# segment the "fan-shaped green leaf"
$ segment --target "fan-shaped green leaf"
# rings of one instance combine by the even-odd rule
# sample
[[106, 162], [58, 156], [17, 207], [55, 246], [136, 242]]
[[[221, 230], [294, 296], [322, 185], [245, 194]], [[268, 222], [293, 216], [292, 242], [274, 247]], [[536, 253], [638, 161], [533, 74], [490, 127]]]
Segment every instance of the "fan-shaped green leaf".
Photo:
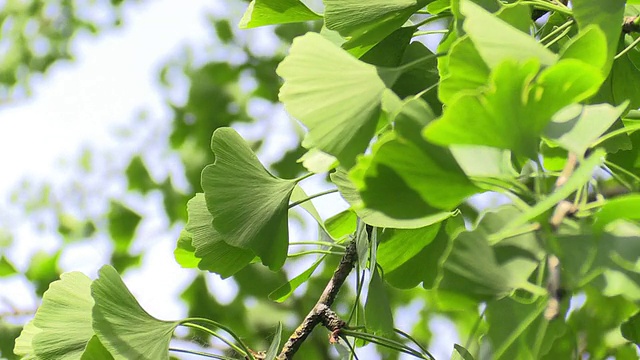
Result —
[[430, 110], [422, 99], [416, 98], [406, 102], [395, 120], [395, 132], [384, 135], [374, 144], [371, 154], [360, 158], [350, 175], [359, 191], [365, 206], [382, 212], [392, 217], [403, 219], [420, 218], [445, 210], [450, 210], [454, 208], [467, 197], [480, 191], [466, 176], [449, 151], [426, 142], [420, 135], [421, 128], [434, 117]]
[[114, 268], [107, 265], [100, 269], [98, 278], [91, 284], [91, 293], [95, 302], [93, 309], [93, 329], [101, 342], [107, 350], [117, 358], [134, 359], [169, 360], [168, 350], [174, 329], [180, 322], [161, 321], [148, 314], [140, 305], [128, 289]]
[[338, 31], [342, 35], [351, 39], [343, 46], [347, 49], [357, 47], [370, 48], [403, 25], [414, 12], [427, 4], [430, 0], [370, 0], [365, 2], [357, 0], [324, 0], [325, 8], [325, 20], [327, 28]]
[[381, 235], [377, 251], [377, 262], [384, 269], [385, 273], [392, 272], [401, 266], [422, 251], [422, 249], [434, 240], [440, 229], [441, 223], [437, 223], [432, 225], [417, 229], [385, 229]]
[[243, 29], [252, 28], [262, 26], [315, 20], [319, 20], [323, 18], [311, 10], [303, 3], [298, 0], [252, 0], [239, 23], [239, 27]]
[[212, 149], [216, 158], [214, 164], [206, 166], [202, 173], [202, 182], [207, 206], [213, 218], [213, 227], [228, 245], [251, 250], [261, 258], [263, 264], [274, 270], [281, 268], [286, 258], [288, 245], [288, 208], [290, 196], [296, 184], [296, 180], [286, 180], [275, 177], [264, 168], [249, 146], [237, 132], [230, 128], [219, 128], [214, 133], [212, 139]]
[[539, 148], [539, 138], [544, 128], [551, 119], [552, 115], [567, 105], [586, 99], [595, 93], [604, 79], [595, 68], [575, 59], [566, 59], [542, 71], [536, 78], [539, 68], [539, 63], [533, 59], [521, 64], [510, 61], [503, 62], [492, 71], [489, 88], [485, 91], [480, 91], [475, 94], [467, 93], [455, 98], [445, 112], [442, 118], [429, 124], [425, 131], [427, 139], [441, 145], [463, 144], [482, 145], [511, 150], [521, 155], [535, 158]]
[[90, 290], [91, 280], [83, 274], [78, 272], [63, 273], [60, 279], [51, 283], [49, 288], [44, 294], [42, 304], [38, 309], [34, 319], [24, 329], [20, 336], [16, 341], [16, 353], [20, 355], [31, 355], [33, 359], [60, 359], [65, 360], [80, 359], [88, 342], [94, 334], [92, 327], [92, 319], [91, 310], [94, 304]]
[[560, 53], [560, 59], [575, 59], [580, 60], [602, 70], [606, 70], [604, 68], [607, 62], [607, 40], [605, 35], [601, 29], [595, 25], [591, 25], [586, 28], [568, 42]]
[[280, 99], [289, 113], [303, 123], [309, 130], [302, 145], [309, 148], [315, 147], [337, 158], [343, 166], [349, 166], [354, 163], [355, 156], [365, 150], [373, 136], [380, 112], [381, 98], [386, 87], [374, 66], [361, 62], [317, 33], [309, 33], [295, 39], [290, 49], [290, 53], [277, 68], [277, 73], [285, 80], [280, 92]]
[[[363, 222], [372, 226], [387, 228], [411, 229], [424, 227], [444, 220], [453, 214], [450, 212], [441, 212], [416, 218], [396, 218], [385, 214], [385, 213], [365, 207], [361, 197], [354, 183], [350, 180], [347, 172], [343, 170], [338, 170], [330, 175], [332, 181], [338, 188], [343, 198], [351, 205], [353, 210]], [[423, 202], [421, 206], [425, 206]], [[395, 194], [391, 191], [390, 194]], [[413, 200], [417, 199], [414, 196]]]
[[[187, 251], [186, 240], [186, 235], [190, 236], [190, 241], [189, 245], [192, 249], [192, 257], [196, 258], [198, 268], [219, 274], [222, 278], [226, 278], [236, 273], [246, 266], [253, 260], [255, 256], [252, 251], [232, 246], [225, 242], [219, 232], [215, 230], [212, 224], [213, 217], [208, 210], [204, 194], [199, 193], [187, 203], [188, 219], [184, 232], [179, 241], [178, 248], [181, 248], [180, 241], [184, 241], [182, 246]], [[185, 260], [191, 261], [193, 260], [189, 257]]]
[[585, 30], [591, 25], [597, 25], [603, 32], [606, 37], [607, 47], [607, 63], [603, 70], [606, 74], [609, 70], [614, 57], [617, 47], [622, 28], [623, 18], [626, 0], [610, 0], [606, 1], [590, 0], [575, 0], [571, 2], [573, 15], [581, 31]]
[[553, 116], [552, 120], [547, 126], [544, 131], [546, 136], [554, 141], [564, 148], [576, 154], [581, 157], [597, 138], [603, 134], [622, 114], [627, 107], [628, 102], [626, 102], [618, 107], [614, 107], [608, 104], [590, 105], [581, 105], [577, 104], [571, 105], [561, 110]]
[[448, 64], [446, 73], [442, 74], [442, 79], [438, 89], [439, 98], [444, 104], [448, 104], [452, 101], [454, 96], [462, 91], [469, 90], [476, 90], [488, 84], [490, 74], [490, 70], [478, 52], [474, 44], [468, 36], [464, 36], [456, 41], [452, 46], [445, 60]]
[[520, 31], [484, 9], [470, 0], [460, 0], [460, 11], [465, 17], [463, 28], [467, 34], [472, 40], [478, 52], [482, 57], [489, 68], [493, 69], [506, 60], [525, 61], [535, 57], [544, 66], [549, 66], [557, 62], [557, 55], [547, 49], [533, 37]]

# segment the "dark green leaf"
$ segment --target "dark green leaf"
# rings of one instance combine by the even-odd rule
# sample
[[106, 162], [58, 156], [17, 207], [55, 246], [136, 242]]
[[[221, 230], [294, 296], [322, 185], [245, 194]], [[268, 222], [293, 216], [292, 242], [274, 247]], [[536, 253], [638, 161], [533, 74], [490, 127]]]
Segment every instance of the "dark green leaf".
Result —
[[640, 313], [637, 313], [625, 321], [621, 326], [621, 331], [623, 336], [628, 340], [636, 344], [640, 344]]
[[251, 250], [262, 259], [262, 263], [274, 270], [278, 269], [283, 265], [286, 258], [288, 245], [288, 211], [289, 199], [296, 184], [296, 180], [286, 180], [275, 177], [266, 170], [243, 138], [232, 128], [219, 128], [214, 133], [212, 140], [212, 149], [216, 157], [214, 164], [207, 166], [202, 173], [202, 183], [207, 207], [213, 218], [213, 227], [228, 245]]
[[[411, 229], [427, 226], [444, 220], [453, 214], [449, 212], [440, 212], [430, 215], [414, 218], [407, 219], [390, 216], [380, 211], [365, 207], [356, 187], [349, 178], [347, 173], [341, 169], [331, 174], [331, 180], [338, 188], [344, 199], [351, 205], [353, 210], [363, 222], [372, 226], [383, 228], [388, 228]], [[416, 207], [418, 210], [426, 208], [424, 202], [419, 199], [419, 194], [411, 193], [414, 197], [409, 196], [405, 199], [410, 204], [418, 203]], [[397, 182], [394, 186], [394, 191], [398, 190]], [[402, 206], [407, 206], [407, 202], [401, 202]], [[398, 201], [398, 197], [394, 197], [394, 201]], [[410, 210], [415, 211], [415, 208]]]
[[270, 299], [276, 302], [282, 302], [286, 300], [290, 296], [291, 296], [296, 289], [310, 278], [313, 273], [322, 262], [325, 257], [321, 257], [313, 263], [308, 269], [296, 276], [289, 281], [278, 288], [269, 294], [269, 299]]
[[134, 236], [136, 229], [142, 218], [139, 214], [129, 208], [118, 202], [111, 202], [108, 216], [109, 226], [109, 233], [115, 244], [115, 252], [126, 252], [129, 248]]
[[415, 11], [426, 5], [430, 1], [422, 0], [370, 0], [365, 3], [357, 0], [324, 0], [325, 8], [325, 22], [328, 29], [335, 30], [345, 37], [350, 37], [349, 41], [343, 45], [346, 49], [361, 48], [357, 51], [361, 53], [371, 47], [403, 25]]
[[474, 358], [469, 351], [460, 345], [458, 344], [454, 344], [454, 349], [453, 354], [451, 360], [474, 360]]
[[371, 273], [371, 280], [369, 284], [367, 299], [365, 305], [365, 315], [367, 328], [377, 334], [389, 335], [393, 334], [394, 323], [388, 296], [382, 280], [377, 270]]
[[129, 189], [139, 191], [144, 194], [148, 192], [153, 189], [155, 184], [150, 175], [141, 157], [139, 156], [134, 156], [130, 162], [125, 172], [129, 185]]
[[1, 257], [0, 255], [0, 277], [5, 277], [13, 275], [17, 273], [16, 269], [6, 257], [6, 256], [2, 255]]

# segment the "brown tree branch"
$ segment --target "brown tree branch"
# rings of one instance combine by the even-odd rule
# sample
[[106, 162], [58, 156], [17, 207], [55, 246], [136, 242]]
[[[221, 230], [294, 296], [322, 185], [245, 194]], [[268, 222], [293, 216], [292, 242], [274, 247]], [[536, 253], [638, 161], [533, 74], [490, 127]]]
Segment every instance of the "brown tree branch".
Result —
[[321, 323], [326, 327], [333, 332], [341, 328], [346, 324], [330, 308], [334, 301], [340, 289], [353, 268], [357, 260], [356, 241], [354, 238], [347, 246], [345, 253], [333, 275], [316, 304], [288, 340], [278, 356], [278, 360], [285, 360], [292, 359], [294, 355], [308, 336], [309, 336], [315, 326]]

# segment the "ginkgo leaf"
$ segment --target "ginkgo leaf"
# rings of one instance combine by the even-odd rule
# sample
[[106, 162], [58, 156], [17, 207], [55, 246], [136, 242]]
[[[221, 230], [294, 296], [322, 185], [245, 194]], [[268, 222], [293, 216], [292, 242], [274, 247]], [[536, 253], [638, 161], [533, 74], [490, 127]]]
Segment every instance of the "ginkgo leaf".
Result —
[[551, 122], [547, 125], [544, 132], [546, 136], [554, 141], [564, 148], [582, 157], [586, 151], [596, 139], [600, 136], [620, 117], [627, 107], [628, 102], [616, 107], [607, 104], [589, 105], [581, 105], [577, 104], [571, 105], [563, 109], [554, 115]]
[[488, 84], [490, 74], [490, 70], [481, 57], [470, 38], [465, 36], [456, 41], [452, 46], [447, 56], [448, 64], [446, 73], [442, 73], [442, 79], [438, 88], [438, 95], [440, 100], [445, 104], [449, 104], [455, 95], [466, 90], [475, 90]]
[[511, 150], [521, 155], [536, 159], [539, 147], [540, 136], [544, 128], [555, 113], [569, 104], [581, 101], [595, 94], [603, 80], [602, 74], [593, 67], [576, 59], [565, 59], [545, 69], [538, 75], [540, 65], [535, 58], [521, 64], [507, 60], [492, 71], [488, 89], [474, 93], [467, 93], [455, 98], [445, 112], [442, 118], [433, 122], [426, 127], [424, 134], [428, 140], [441, 145], [463, 144], [474, 145], [482, 145]]
[[213, 226], [227, 244], [250, 250], [261, 258], [263, 264], [274, 270], [281, 268], [286, 259], [288, 244], [288, 210], [289, 200], [297, 181], [277, 178], [267, 171], [242, 137], [232, 128], [218, 128], [213, 134], [211, 147], [215, 155], [215, 162], [204, 169], [202, 173], [202, 181], [207, 207], [213, 218]]
[[603, 71], [608, 72], [613, 61], [622, 29], [620, 25], [623, 21], [623, 17], [625, 9], [626, 0], [610, 0], [606, 1], [590, 0], [575, 0], [571, 3], [573, 15], [581, 31], [585, 31], [590, 25], [597, 25], [603, 32], [606, 38], [607, 46], [607, 61]]
[[220, 234], [213, 226], [213, 217], [208, 210], [204, 194], [199, 193], [187, 203], [188, 221], [185, 227], [185, 231], [191, 235], [191, 242], [190, 244], [193, 248], [193, 254], [199, 261], [197, 265], [201, 270], [207, 270], [219, 274], [222, 278], [226, 278], [234, 274], [246, 266], [253, 260], [255, 256], [251, 250], [235, 247], [230, 245], [225, 242]]
[[527, 61], [532, 58], [536, 58], [544, 66], [552, 65], [557, 61], [558, 56], [546, 48], [530, 35], [520, 31], [484, 9], [470, 0], [460, 0], [460, 11], [465, 17], [463, 28], [473, 42], [478, 52], [482, 57], [489, 68], [493, 69], [506, 60]]
[[309, 33], [293, 40], [289, 55], [281, 62], [276, 71], [284, 80], [279, 96], [287, 111], [306, 126], [309, 131], [303, 142], [305, 148], [316, 148], [337, 158], [343, 166], [349, 166], [354, 163], [355, 156], [365, 150], [373, 136], [380, 112], [381, 98], [386, 86], [375, 67], [360, 61], [317, 33]]
[[65, 360], [80, 359], [88, 342], [94, 334], [91, 311], [94, 304], [90, 291], [91, 281], [87, 276], [78, 272], [63, 273], [60, 279], [50, 284], [49, 288], [44, 294], [42, 304], [37, 310], [34, 320], [27, 325], [20, 336], [16, 341], [16, 353], [23, 355], [31, 355], [33, 359], [61, 359]]
[[272, 341], [266, 354], [265, 355], [264, 359], [267, 360], [275, 360], [279, 350], [282, 333], [282, 323], [278, 321], [278, 325]]
[[239, 23], [239, 27], [243, 29], [252, 28], [262, 26], [315, 20], [319, 20], [323, 18], [311, 10], [303, 3], [298, 0], [252, 0]]
[[338, 31], [342, 35], [350, 40], [342, 46], [347, 49], [358, 47], [366, 49], [371, 48], [381, 40], [399, 28], [413, 15], [415, 11], [425, 6], [430, 0], [370, 0], [365, 2], [358, 0], [324, 0], [325, 8], [325, 21], [327, 28]]
[[117, 358], [158, 360], [169, 359], [168, 350], [174, 329], [180, 323], [176, 321], [161, 321], [148, 314], [140, 305], [128, 289], [115, 269], [109, 265], [105, 265], [100, 269], [98, 278], [91, 285], [91, 293], [95, 302], [93, 309], [93, 329], [101, 342], [107, 350]]
[[[355, 184], [350, 180], [347, 172], [343, 170], [338, 170], [330, 175], [331, 180], [338, 188], [343, 198], [351, 205], [353, 210], [362, 221], [369, 225], [384, 228], [412, 229], [419, 228], [443, 221], [452, 216], [453, 212], [437, 212], [414, 218], [399, 218], [387, 215], [385, 213], [366, 207], [359, 193]], [[419, 206], [426, 206], [422, 201]], [[419, 200], [419, 195], [415, 198]], [[414, 208], [409, 210], [414, 212]]]

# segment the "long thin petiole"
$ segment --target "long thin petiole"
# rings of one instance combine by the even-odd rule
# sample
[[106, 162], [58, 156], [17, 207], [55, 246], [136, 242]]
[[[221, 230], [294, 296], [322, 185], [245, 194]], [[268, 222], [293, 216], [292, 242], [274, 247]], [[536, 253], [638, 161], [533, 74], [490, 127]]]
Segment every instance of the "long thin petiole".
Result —
[[425, 35], [440, 34], [445, 34], [449, 32], [449, 30], [447, 29], [441, 29], [437, 30], [434, 30], [418, 31], [413, 34], [413, 37], [421, 36]]
[[236, 360], [235, 358], [227, 357], [228, 356], [219, 355], [203, 352], [191, 350], [175, 348], [169, 348], [169, 351], [180, 353], [183, 353], [196, 355], [204, 357], [222, 360]]
[[539, 40], [541, 41], [539, 42], [543, 43], [554, 37], [557, 34], [563, 31], [574, 23], [574, 20], [569, 20], [552, 31], [543, 38]]
[[404, 337], [415, 344], [417, 346], [423, 351], [423, 353], [430, 357], [431, 359], [435, 360], [435, 357], [423, 346], [415, 339], [412, 337], [407, 333], [399, 329], [395, 328], [394, 327], [394, 331], [400, 335]]
[[630, 51], [636, 46], [640, 43], [640, 37], [639, 37], [633, 41], [633, 42], [614, 57], [614, 59], [617, 59], [621, 57]]
[[242, 355], [249, 358], [249, 360], [255, 360], [251, 352], [241, 339], [228, 327], [216, 321], [210, 319], [204, 318], [188, 318], [180, 322], [184, 325], [186, 323], [190, 323], [194, 321], [199, 322], [207, 323], [212, 325], [225, 331], [234, 338], [235, 341], [239, 344], [240, 348], [234, 345], [230, 345], [234, 350], [238, 352]]
[[305, 202], [309, 201], [315, 198], [333, 193], [335, 193], [339, 191], [338, 189], [332, 189], [326, 191], [309, 196], [306, 198], [289, 204], [288, 208], [290, 209]]
[[313, 254], [318, 254], [335, 255], [342, 256], [345, 254], [342, 252], [335, 252], [327, 250], [310, 250], [308, 251], [304, 251], [287, 255], [287, 257], [298, 257]]
[[298, 241], [296, 242], [290, 242], [289, 245], [312, 245], [325, 246], [338, 248], [344, 250], [346, 249], [346, 246], [330, 242], [322, 241]]
[[180, 325], [200, 330], [209, 334], [217, 338], [223, 342], [237, 352], [242, 355], [245, 355], [244, 350], [240, 348], [212, 330], [206, 327], [196, 324], [189, 322], [185, 322]]

